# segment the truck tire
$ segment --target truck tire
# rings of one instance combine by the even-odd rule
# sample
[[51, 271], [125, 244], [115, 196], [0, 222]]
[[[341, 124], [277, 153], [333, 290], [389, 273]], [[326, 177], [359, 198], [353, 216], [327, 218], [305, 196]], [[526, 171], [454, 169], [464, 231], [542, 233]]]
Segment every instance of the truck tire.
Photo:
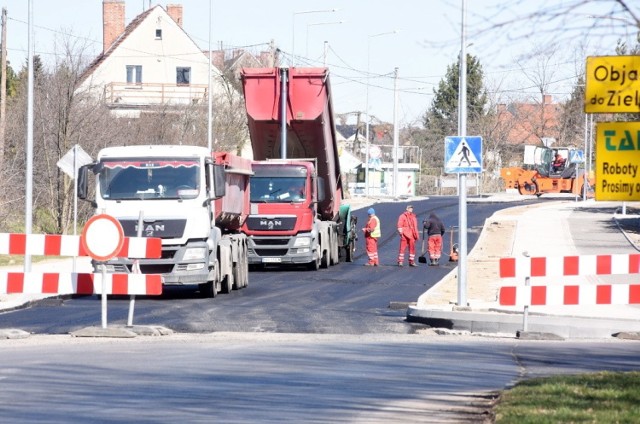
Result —
[[214, 298], [217, 296], [218, 290], [217, 283], [214, 281], [210, 281], [208, 282], [199, 284], [198, 286], [199, 290], [200, 296], [204, 298]]
[[316, 271], [319, 270], [320, 266], [321, 259], [319, 256], [318, 258], [314, 260], [307, 264], [307, 268], [312, 271]]
[[338, 234], [333, 232], [333, 236], [331, 246], [331, 261], [330, 265], [336, 265], [339, 263], [340, 259], [338, 238]]
[[331, 261], [329, 252], [327, 250], [323, 250], [322, 252], [322, 256], [321, 260], [320, 267], [325, 269], [328, 268], [329, 268], [330, 262]]
[[344, 247], [345, 253], [345, 261], [351, 263], [349, 262], [353, 262], [355, 249], [355, 244], [354, 240], [352, 240]]
[[234, 266], [233, 271], [234, 283], [233, 289], [236, 290], [242, 289], [248, 285], [248, 263], [246, 257], [246, 250], [242, 247], [239, 253], [239, 259], [238, 263]]
[[234, 273], [232, 270], [232, 273], [227, 275], [222, 282], [221, 287], [221, 291], [223, 294], [227, 294], [231, 293], [234, 283]]

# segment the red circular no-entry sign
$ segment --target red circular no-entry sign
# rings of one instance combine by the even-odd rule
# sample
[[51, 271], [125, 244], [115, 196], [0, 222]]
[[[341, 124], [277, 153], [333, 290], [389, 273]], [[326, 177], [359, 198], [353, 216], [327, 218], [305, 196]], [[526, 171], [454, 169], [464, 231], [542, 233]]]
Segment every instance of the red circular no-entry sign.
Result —
[[118, 220], [111, 216], [106, 214], [99, 214], [90, 218], [84, 227], [81, 237], [81, 242], [82, 246], [92, 259], [99, 261], [107, 261], [116, 257], [122, 248], [124, 243], [124, 234], [123, 229]]

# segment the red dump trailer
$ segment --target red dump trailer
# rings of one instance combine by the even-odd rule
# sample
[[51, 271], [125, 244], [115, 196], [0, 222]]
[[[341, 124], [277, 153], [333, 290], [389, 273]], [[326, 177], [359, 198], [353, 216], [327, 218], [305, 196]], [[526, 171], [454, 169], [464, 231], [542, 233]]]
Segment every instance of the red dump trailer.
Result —
[[356, 236], [355, 220], [348, 205], [343, 205], [343, 187], [339, 161], [328, 68], [243, 68], [242, 77], [253, 157], [251, 184], [251, 211], [242, 230], [248, 236], [249, 263], [253, 265], [278, 264], [303, 264], [312, 269], [337, 264], [342, 256], [347, 261], [352, 262]]

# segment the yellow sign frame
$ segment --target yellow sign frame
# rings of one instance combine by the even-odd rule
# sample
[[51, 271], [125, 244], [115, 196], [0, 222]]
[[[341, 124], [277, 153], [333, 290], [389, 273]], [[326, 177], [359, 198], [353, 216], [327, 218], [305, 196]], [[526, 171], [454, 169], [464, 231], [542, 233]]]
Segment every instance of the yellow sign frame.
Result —
[[640, 113], [640, 56], [627, 56], [595, 56], [587, 57], [586, 66], [586, 79], [584, 113]]
[[599, 201], [640, 201], [640, 122], [599, 122], [596, 126], [595, 199]]

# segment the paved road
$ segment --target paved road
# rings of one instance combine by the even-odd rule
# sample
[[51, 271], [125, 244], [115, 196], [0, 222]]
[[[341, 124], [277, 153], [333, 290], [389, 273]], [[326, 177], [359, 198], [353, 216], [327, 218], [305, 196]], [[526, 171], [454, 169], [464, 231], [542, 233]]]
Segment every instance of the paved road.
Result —
[[128, 339], [74, 339], [67, 336], [38, 336], [27, 339], [2, 341], [0, 377], [0, 421], [8, 423], [174, 423], [178, 422], [201, 423], [221, 422], [228, 423], [438, 423], [483, 422], [496, 392], [524, 377], [598, 370], [637, 370], [640, 366], [636, 342], [526, 342], [510, 339], [447, 337], [430, 337], [426, 335], [331, 335], [214, 333], [210, 334]]
[[[424, 325], [406, 323], [406, 308], [389, 309], [390, 303], [404, 304], [416, 301], [421, 294], [451, 271], [455, 264], [445, 262], [442, 267], [400, 268], [396, 266], [398, 242], [395, 230], [398, 215], [405, 209], [406, 202], [374, 205], [382, 221], [383, 235], [380, 245], [382, 267], [372, 268], [361, 266], [367, 261], [363, 250], [364, 240], [360, 238], [355, 261], [312, 272], [300, 269], [268, 270], [250, 273], [250, 283], [248, 288], [212, 299], [202, 299], [195, 291], [170, 289], [160, 298], [140, 298], [136, 300], [134, 323], [140, 325], [161, 325], [179, 332], [200, 332], [225, 331], [359, 334], [370, 333], [411, 333]], [[28, 309], [0, 315], [0, 328], [17, 328], [37, 334], [63, 334], [89, 326], [100, 326], [100, 302], [96, 296], [65, 300], [53, 299], [40, 302]], [[442, 197], [413, 202], [420, 222], [433, 210], [437, 210], [448, 225], [457, 225], [457, 198]], [[510, 205], [500, 204], [469, 204], [469, 248], [475, 243], [485, 219], [496, 210]], [[111, 299], [108, 305], [108, 324], [126, 324], [129, 304], [128, 298]], [[364, 226], [366, 208], [355, 212], [360, 226]]]

